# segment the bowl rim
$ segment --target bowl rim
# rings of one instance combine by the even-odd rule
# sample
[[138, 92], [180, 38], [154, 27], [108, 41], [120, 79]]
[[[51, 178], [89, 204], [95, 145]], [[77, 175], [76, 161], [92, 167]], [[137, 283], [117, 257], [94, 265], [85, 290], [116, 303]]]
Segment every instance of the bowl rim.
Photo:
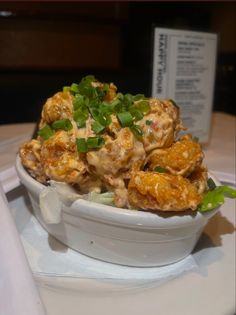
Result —
[[[219, 211], [220, 207], [217, 208], [205, 213], [201, 213], [197, 211], [181, 213], [177, 212], [173, 212], [169, 214], [165, 212], [155, 213], [151, 212], [120, 208], [101, 204], [81, 199], [77, 199], [70, 207], [63, 205], [62, 212], [77, 217], [82, 217], [90, 220], [117, 225], [140, 228], [141, 229], [169, 229], [180, 228], [185, 226], [198, 225], [204, 223], [217, 212]], [[15, 167], [20, 180], [26, 188], [34, 191], [38, 195], [46, 186], [36, 181], [26, 170], [22, 164], [19, 154], [17, 154], [16, 159]], [[209, 172], [210, 175], [218, 186], [221, 183]]]

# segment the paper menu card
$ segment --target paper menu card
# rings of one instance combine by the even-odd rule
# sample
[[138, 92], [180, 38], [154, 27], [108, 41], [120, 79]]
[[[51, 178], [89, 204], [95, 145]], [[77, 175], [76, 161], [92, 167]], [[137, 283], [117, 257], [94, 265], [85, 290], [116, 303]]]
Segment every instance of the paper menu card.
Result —
[[163, 99], [173, 99], [176, 104], [180, 107], [181, 116], [184, 126], [188, 128], [188, 132], [199, 138], [199, 142], [206, 143], [208, 140], [211, 121], [215, 76], [215, 70], [217, 50], [217, 34], [201, 32], [159, 28], [155, 27], [154, 32], [153, 59], [152, 92], [152, 97]]

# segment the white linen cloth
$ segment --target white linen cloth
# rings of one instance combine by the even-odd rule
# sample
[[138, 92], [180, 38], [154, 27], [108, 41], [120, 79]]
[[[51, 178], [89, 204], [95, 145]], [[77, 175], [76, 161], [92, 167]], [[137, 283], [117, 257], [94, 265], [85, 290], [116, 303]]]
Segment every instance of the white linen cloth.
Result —
[[0, 229], [1, 233], [0, 242], [0, 306], [0, 315], [24, 315], [28, 314], [33, 315], [41, 315], [45, 314], [44, 308], [41, 301], [33, 279], [32, 274], [23, 250], [21, 241], [12, 217], [8, 207], [6, 198], [3, 192], [2, 186], [0, 182], [0, 203], [1, 207], [0, 216]]

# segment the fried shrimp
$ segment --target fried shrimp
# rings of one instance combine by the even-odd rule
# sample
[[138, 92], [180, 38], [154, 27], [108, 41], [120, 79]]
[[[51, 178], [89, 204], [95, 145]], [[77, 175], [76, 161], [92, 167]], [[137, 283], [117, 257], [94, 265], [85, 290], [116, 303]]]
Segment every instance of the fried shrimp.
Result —
[[171, 146], [169, 148], [157, 149], [151, 152], [151, 154], [147, 157], [147, 161], [150, 170], [154, 170], [158, 166], [165, 168], [169, 173], [177, 175], [188, 176], [194, 169], [200, 165], [204, 156], [200, 144], [193, 141], [191, 135], [185, 135], [178, 141], [177, 141]]
[[81, 177], [86, 171], [86, 167], [84, 161], [80, 157], [76, 149], [75, 139], [72, 133], [70, 135], [67, 131], [59, 130], [49, 139], [43, 142], [41, 149], [41, 162], [44, 168], [46, 175], [51, 179], [58, 181], [62, 181], [68, 183], [78, 183]]
[[133, 174], [129, 183], [128, 188], [128, 199], [131, 206], [139, 209], [146, 210], [177, 211], [181, 211], [189, 209], [195, 210], [200, 202], [201, 201], [201, 197], [196, 188], [189, 180], [182, 177], [169, 174], [162, 174], [150, 172], [145, 172], [141, 171]]
[[137, 123], [141, 128], [143, 132], [142, 141], [146, 152], [150, 152], [152, 150], [157, 148], [168, 147], [173, 143], [177, 134], [183, 127], [181, 121], [179, 117], [179, 111], [177, 107], [173, 105], [172, 101], [161, 101], [157, 99], [149, 99], [150, 111], [139, 121]]
[[48, 124], [49, 124], [57, 120], [62, 119], [69, 118], [70, 120], [73, 116], [73, 96], [68, 92], [58, 92], [50, 98], [49, 97], [43, 107], [41, 118], [40, 127], [41, 127], [47, 123]]
[[128, 171], [136, 161], [144, 161], [145, 157], [145, 154], [142, 143], [136, 140], [136, 139], [132, 132], [127, 128], [122, 128], [118, 134], [115, 140], [108, 136], [106, 137], [106, 141], [104, 145], [100, 150], [88, 152], [86, 156], [89, 165], [93, 167], [95, 175], [102, 176], [109, 174], [116, 176], [120, 173]]
[[42, 183], [46, 183], [46, 178], [45, 174], [44, 169], [41, 163], [41, 143], [40, 141], [36, 139], [32, 139], [32, 140], [21, 145], [19, 152], [20, 157], [23, 164], [25, 168], [27, 168], [32, 177], [33, 177], [38, 181]]
[[194, 170], [189, 176], [188, 178], [191, 183], [197, 188], [199, 194], [205, 193], [203, 192], [206, 191], [208, 187], [207, 188], [207, 183], [208, 175], [206, 167], [205, 167], [201, 165], [199, 166], [197, 166]]

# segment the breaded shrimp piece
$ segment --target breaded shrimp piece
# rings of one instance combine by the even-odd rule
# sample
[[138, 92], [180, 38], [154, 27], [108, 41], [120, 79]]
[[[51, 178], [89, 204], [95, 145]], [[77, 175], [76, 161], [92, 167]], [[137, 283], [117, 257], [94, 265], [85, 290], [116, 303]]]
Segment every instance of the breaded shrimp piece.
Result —
[[89, 168], [93, 174], [101, 179], [109, 191], [114, 191], [115, 195], [115, 204], [119, 207], [123, 207], [127, 205], [127, 190], [125, 186], [124, 178], [128, 178], [132, 172], [133, 169], [139, 169], [143, 164], [145, 157], [145, 152], [142, 143], [137, 140], [129, 128], [122, 128], [118, 134], [115, 140], [109, 136], [105, 136], [105, 143], [103, 147], [96, 151], [91, 151], [86, 154], [86, 156], [89, 166]]
[[94, 169], [94, 173], [97, 175], [103, 176], [107, 174], [110, 175], [116, 175], [121, 172], [125, 172], [129, 170], [135, 162], [140, 161], [144, 161], [145, 157], [145, 152], [142, 143], [137, 140], [129, 128], [122, 128], [118, 134], [115, 140], [109, 136], [105, 136], [105, 142], [104, 146], [100, 149], [96, 151], [91, 151], [87, 153], [86, 157], [89, 165]]
[[189, 176], [188, 178], [191, 183], [197, 188], [198, 192], [199, 193], [201, 194], [207, 190], [207, 186], [208, 174], [207, 170], [204, 166], [200, 165], [201, 166], [197, 166], [194, 170]]
[[181, 121], [179, 117], [179, 110], [172, 102], [167, 100], [163, 101], [156, 99], [149, 99], [150, 111], [139, 121], [137, 123], [141, 128], [143, 132], [143, 135], [141, 139], [143, 143], [145, 151], [149, 152], [154, 149], [158, 148], [169, 147], [174, 141], [179, 130], [183, 129]]
[[31, 175], [32, 177], [36, 178], [36, 180], [42, 183], [46, 183], [46, 178], [43, 167], [41, 163], [41, 158], [40, 154], [41, 150], [41, 143], [40, 141], [36, 139], [32, 139], [32, 140], [25, 143], [21, 145], [19, 152], [20, 158], [21, 158], [21, 162]]
[[43, 107], [41, 117], [40, 128], [42, 128], [46, 123], [49, 124], [57, 120], [64, 119], [69, 118], [67, 119], [72, 119], [73, 115], [73, 99], [74, 97], [68, 92], [58, 92], [58, 93], [47, 99], [47, 100]]
[[189, 209], [195, 210], [201, 201], [201, 195], [197, 191], [196, 187], [187, 179], [181, 176], [177, 176], [169, 174], [162, 174], [158, 173], [148, 172], [138, 171], [140, 172], [133, 173], [130, 181], [128, 187], [128, 196], [129, 204], [133, 207], [139, 209], [147, 210], [176, 211], [183, 211]]
[[147, 158], [147, 163], [152, 171], [156, 166], [160, 166], [164, 168], [172, 174], [177, 175], [188, 176], [196, 167], [200, 165], [203, 159], [204, 155], [202, 150], [200, 144], [193, 141], [191, 135], [184, 135], [180, 140], [175, 142], [172, 146], [162, 149], [157, 149], [151, 152], [151, 153]]
[[46, 175], [51, 179], [58, 181], [63, 181], [67, 183], [79, 183], [81, 176], [86, 172], [86, 166], [84, 162], [81, 158], [76, 148], [75, 137], [73, 132], [67, 132], [63, 130], [58, 130], [55, 134], [48, 139], [43, 142], [41, 150], [41, 162], [44, 168]]

